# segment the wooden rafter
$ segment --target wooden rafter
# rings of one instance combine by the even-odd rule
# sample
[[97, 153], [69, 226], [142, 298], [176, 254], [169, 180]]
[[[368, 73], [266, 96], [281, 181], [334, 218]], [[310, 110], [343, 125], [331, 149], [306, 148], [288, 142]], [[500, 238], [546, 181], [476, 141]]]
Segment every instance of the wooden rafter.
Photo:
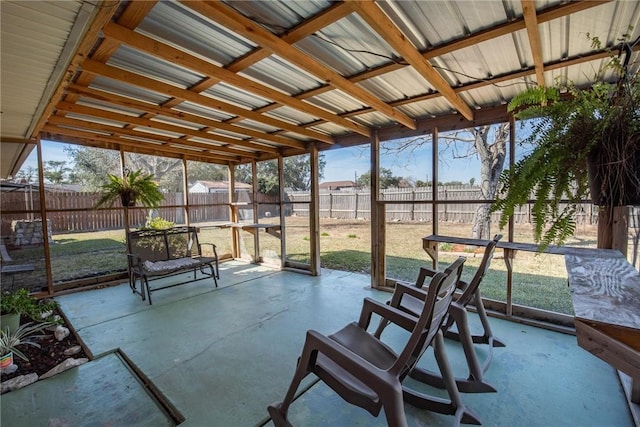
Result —
[[[458, 94], [492, 84], [535, 74], [538, 82], [544, 82], [544, 71], [560, 68], [595, 59], [600, 53], [562, 61], [543, 63], [538, 25], [611, 1], [599, 0], [567, 2], [536, 12], [533, 0], [522, 0], [523, 16], [420, 52], [403, 37], [399, 29], [372, 0], [363, 3], [338, 2], [281, 34], [276, 36], [223, 2], [182, 2], [188, 7], [242, 36], [253, 40], [259, 46], [221, 68], [171, 45], [134, 31], [157, 2], [128, 2], [114, 23], [108, 23], [111, 16], [104, 7], [91, 26], [67, 72], [68, 79], [58, 89], [35, 128], [34, 136], [45, 125], [46, 117], [52, 117], [48, 124], [59, 134], [84, 131], [107, 146], [123, 140], [130, 150], [136, 146], [130, 143], [134, 138], [155, 140], [146, 149], [177, 154], [178, 146], [211, 154], [204, 140], [230, 151], [224, 155], [220, 153], [215, 162], [245, 162], [305, 152], [317, 141], [319, 149], [325, 149], [335, 141], [355, 140], [364, 141], [370, 134], [370, 130], [352, 119], [360, 115], [379, 111], [404, 126], [384, 126], [396, 129], [396, 135], [416, 134], [411, 130], [423, 126], [424, 119], [414, 122], [397, 108], [444, 96], [459, 111], [466, 106]], [[332, 71], [291, 46], [354, 12], [358, 14], [410, 64], [391, 63], [348, 77], [312, 72], [316, 66]], [[521, 30], [528, 30], [534, 66], [451, 88], [429, 64], [427, 60]], [[107, 60], [124, 44], [195, 71], [207, 77], [186, 90], [146, 76], [107, 65]], [[245, 69], [274, 53], [326, 81], [326, 85], [293, 95], [285, 94], [238, 74]], [[356, 84], [410, 65], [434, 86], [435, 91], [384, 102]], [[198, 94], [221, 81], [271, 101], [269, 105], [251, 110]], [[160, 105], [131, 98], [125, 93], [117, 94], [89, 86], [96, 74], [164, 95], [169, 99]], [[76, 105], [83, 97], [113, 104], [112, 111], [134, 109], [144, 112], [135, 117], [126, 113], [119, 116], [124, 124], [122, 128], [99, 123], [100, 119], [115, 120], [106, 107], [94, 108], [95, 119], [82, 120], [66, 116], [67, 112], [77, 112], [88, 106]], [[361, 108], [336, 114], [318, 107], [308, 99], [337, 88], [364, 103]], [[319, 119], [298, 125], [264, 113], [286, 106]], [[178, 105], [186, 101], [235, 117], [221, 121], [182, 111]], [[317, 129], [326, 123], [332, 123], [354, 134], [333, 136]], [[249, 121], [265, 124], [278, 130], [267, 132], [256, 130]], [[358, 90], [378, 101], [377, 105], [357, 96]], [[185, 122], [179, 126], [155, 116], [163, 116]], [[100, 136], [100, 129], [111, 132], [109, 138]], [[441, 78], [445, 86], [440, 87], [431, 79]], [[410, 125], [394, 115], [399, 113], [410, 121]], [[456, 123], [456, 117], [442, 119], [447, 123]], [[460, 103], [457, 107], [451, 99], [451, 94]], [[102, 28], [104, 39], [96, 38]], [[92, 58], [82, 63], [89, 51]], [[153, 133], [140, 132], [143, 127]], [[475, 122], [458, 118], [465, 123]], [[293, 58], [287, 54], [293, 50]]]
[[[316, 32], [328, 25], [339, 20], [352, 12], [351, 6], [344, 2], [336, 2], [326, 9], [282, 35], [282, 39], [289, 44], [293, 44]], [[258, 47], [230, 63], [223, 68], [235, 73], [239, 72], [268, 57], [272, 53], [260, 47]], [[193, 91], [201, 92], [217, 84], [219, 80], [211, 77], [207, 77], [189, 89]], [[164, 106], [173, 106], [177, 102], [173, 100], [167, 102]], [[277, 108], [277, 104], [273, 104], [272, 109]]]
[[[150, 128], [150, 132], [143, 132], [124, 127], [113, 126], [81, 119], [66, 117], [52, 116], [48, 123], [58, 126], [68, 126], [76, 129], [91, 130], [103, 133], [108, 133], [112, 135], [135, 137], [143, 139], [153, 139], [162, 145], [178, 144], [195, 149], [210, 150], [221, 153], [238, 156], [255, 156], [256, 152], [238, 150], [212, 143], [207, 143], [185, 140], [177, 138], [168, 138], [163, 135], [155, 133]], [[60, 128], [59, 133], [64, 133], [64, 129]]]
[[251, 40], [262, 47], [294, 64], [332, 86], [369, 105], [388, 117], [410, 128], [415, 128], [415, 123], [410, 117], [388, 105], [366, 90], [350, 82], [342, 76], [271, 33], [225, 4], [216, 1], [198, 2], [192, 2], [184, 1], [185, 5], [212, 20]]
[[284, 94], [250, 79], [241, 76], [233, 72], [217, 66], [173, 47], [127, 29], [116, 24], [109, 24], [103, 29], [105, 36], [143, 51], [206, 75], [220, 80], [247, 91], [309, 114], [321, 118], [350, 130], [366, 136], [370, 136], [370, 131], [363, 126], [293, 97]]
[[55, 128], [50, 128], [46, 125], [46, 130], [43, 130], [42, 139], [98, 148], [117, 150], [123, 149], [125, 151], [176, 158], [181, 158], [203, 162], [211, 162], [224, 164], [233, 163], [239, 163], [242, 159], [237, 158], [231, 160], [227, 157], [201, 152], [187, 152], [183, 149], [170, 147], [159, 150], [157, 145], [134, 141], [130, 141], [107, 137], [101, 137], [97, 138], [90, 134], [86, 134], [79, 131], [74, 136], [67, 134], [59, 134]]
[[473, 120], [473, 112], [470, 107], [466, 104], [437, 71], [423, 57], [420, 53], [381, 9], [372, 1], [353, 2], [352, 6], [357, 13], [392, 47], [420, 74], [428, 81], [468, 120]]
[[72, 93], [96, 100], [101, 101], [105, 101], [116, 106], [141, 110], [153, 115], [160, 115], [190, 122], [205, 127], [200, 130], [211, 131], [218, 129], [234, 133], [240, 135], [246, 135], [248, 140], [259, 140], [272, 142], [279, 145], [302, 148], [306, 146], [297, 140], [277, 135], [265, 133], [223, 122], [218, 121], [193, 114], [166, 107], [135, 100], [134, 99], [93, 88], [88, 88], [75, 84], [70, 84], [67, 92]]
[[226, 102], [202, 95], [128, 71], [91, 60], [87, 60], [83, 64], [84, 71], [111, 78], [112, 79], [176, 98], [186, 100], [194, 103], [200, 105], [230, 114], [243, 117], [275, 127], [328, 143], [332, 143], [333, 139], [331, 136], [286, 122], [281, 120], [261, 115], [250, 110], [235, 106]]
[[112, 2], [109, 8], [105, 3], [99, 10], [96, 16], [84, 36], [69, 65], [62, 80], [59, 84], [51, 98], [48, 102], [33, 130], [30, 138], [35, 138], [46, 121], [46, 120], [53, 112], [56, 104], [64, 97], [67, 85], [71, 83], [80, 65], [94, 45], [102, 28], [112, 17], [117, 10], [120, 1]]
[[535, 69], [537, 84], [541, 87], [545, 86], [542, 50], [538, 25], [538, 21], [535, 6], [535, 2], [532, 0], [521, 0], [523, 14], [534, 65]]
[[[445, 43], [434, 48], [428, 49], [421, 53], [425, 60], [427, 60], [473, 46], [483, 42], [525, 29], [526, 25], [523, 17], [512, 21], [496, 25], [473, 34]], [[537, 16], [538, 22], [540, 24], [607, 3], [613, 0], [572, 1], [540, 12]], [[407, 64], [393, 62], [373, 68], [349, 77], [350, 81], [354, 83], [360, 82], [407, 67]], [[333, 89], [328, 84], [296, 95], [296, 97], [304, 99], [319, 95]]]
[[146, 128], [174, 133], [176, 134], [211, 140], [221, 144], [233, 145], [241, 147], [245, 147], [252, 150], [257, 150], [275, 153], [277, 149], [252, 142], [248, 142], [206, 132], [181, 126], [174, 125], [148, 119], [141, 117], [132, 116], [91, 107], [64, 102], [59, 104], [57, 108], [62, 111], [120, 122]]

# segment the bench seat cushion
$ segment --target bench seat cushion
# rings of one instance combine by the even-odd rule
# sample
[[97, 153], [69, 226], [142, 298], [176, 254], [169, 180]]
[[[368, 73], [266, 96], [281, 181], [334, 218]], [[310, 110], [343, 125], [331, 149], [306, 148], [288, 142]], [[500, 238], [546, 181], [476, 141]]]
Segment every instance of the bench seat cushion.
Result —
[[188, 257], [183, 258], [153, 262], [151, 261], [143, 261], [143, 268], [145, 272], [151, 275], [158, 274], [164, 274], [175, 271], [193, 268], [203, 264], [201, 260]]

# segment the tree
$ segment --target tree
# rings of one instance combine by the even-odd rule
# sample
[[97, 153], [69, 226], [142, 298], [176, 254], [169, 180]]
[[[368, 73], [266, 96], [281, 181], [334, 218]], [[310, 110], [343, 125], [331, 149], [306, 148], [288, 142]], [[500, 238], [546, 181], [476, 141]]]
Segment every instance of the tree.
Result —
[[43, 174], [45, 179], [50, 183], [55, 184], [59, 184], [68, 183], [69, 173], [72, 169], [68, 167], [66, 161], [59, 161], [52, 160], [48, 161], [43, 161]]
[[[284, 187], [296, 191], [308, 191], [311, 187], [311, 167], [308, 156], [294, 156], [285, 158], [283, 163]], [[278, 183], [278, 172], [276, 160], [271, 160], [258, 163], [257, 177], [258, 181], [257, 186], [260, 193], [273, 195], [278, 194], [279, 190]], [[251, 164], [245, 164], [236, 166], [235, 175], [236, 181], [251, 184], [252, 178]], [[319, 175], [322, 179], [326, 162], [324, 155], [319, 155]]]
[[[506, 155], [506, 148], [509, 137], [510, 124], [506, 123], [493, 126], [486, 126], [469, 129], [473, 137], [471, 141], [481, 161], [480, 182], [481, 197], [485, 200], [494, 200], [500, 175], [504, 167], [504, 163]], [[477, 208], [472, 228], [472, 238], [479, 238], [490, 239], [490, 204], [479, 204]]]
[[[98, 149], [89, 147], [68, 147], [64, 149], [75, 162], [75, 172], [78, 181], [89, 191], [98, 191], [101, 185], [105, 184], [109, 173], [117, 175], [120, 168], [120, 156], [118, 152], [113, 150]], [[126, 169], [131, 170], [142, 170], [146, 173], [154, 176], [163, 191], [168, 192], [182, 192], [182, 161], [177, 159], [132, 153], [126, 153]]]
[[[394, 176], [392, 170], [382, 167], [381, 166], [379, 173], [379, 177], [380, 189], [392, 188], [393, 187], [398, 187], [400, 182], [403, 178], [402, 177]], [[358, 177], [357, 185], [360, 187], [371, 188], [371, 170], [366, 172]]]
[[[509, 123], [494, 125], [488, 125], [440, 134], [440, 139], [452, 152], [452, 158], [464, 158], [476, 156], [480, 159], [480, 182], [481, 200], [491, 200], [495, 198], [499, 177], [504, 167], [507, 143], [509, 139]], [[490, 239], [490, 204], [478, 204], [472, 228], [472, 238]], [[385, 143], [384, 148], [387, 152], [411, 151], [416, 149], [422, 145], [432, 141], [423, 137], [418, 138], [395, 141], [395, 144]], [[382, 168], [381, 170], [381, 183], [382, 181]]]
[[15, 177], [15, 182], [23, 182], [27, 183], [36, 182], [38, 179], [38, 168], [31, 166], [27, 166], [20, 169]]

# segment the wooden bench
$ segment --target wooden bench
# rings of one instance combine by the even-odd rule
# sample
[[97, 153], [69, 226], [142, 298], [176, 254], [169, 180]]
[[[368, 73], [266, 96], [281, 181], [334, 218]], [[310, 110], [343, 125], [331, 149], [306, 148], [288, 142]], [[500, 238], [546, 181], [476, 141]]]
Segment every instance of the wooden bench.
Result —
[[[127, 237], [129, 272], [129, 280], [132, 291], [140, 295], [144, 301], [147, 296], [151, 305], [151, 292], [180, 285], [212, 277], [216, 288], [219, 277], [218, 260], [216, 245], [209, 243], [199, 243], [197, 229], [196, 227], [179, 226], [164, 230], [147, 229], [128, 232]], [[149, 282], [153, 280], [165, 278], [193, 271], [193, 279], [185, 280], [178, 283], [171, 283], [151, 288]], [[210, 246], [212, 256], [204, 256], [202, 250], [205, 245]], [[198, 269], [205, 277], [198, 278], [197, 273]], [[139, 290], [137, 284], [140, 280]]]

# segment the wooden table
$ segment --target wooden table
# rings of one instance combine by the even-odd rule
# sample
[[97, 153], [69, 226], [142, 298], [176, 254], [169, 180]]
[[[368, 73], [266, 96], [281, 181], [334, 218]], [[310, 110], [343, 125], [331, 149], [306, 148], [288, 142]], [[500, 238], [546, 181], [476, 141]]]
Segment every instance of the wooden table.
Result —
[[597, 255], [590, 254], [582, 255], [564, 255], [575, 314], [575, 324], [578, 345], [632, 378], [631, 400], [635, 403], [640, 403], [640, 273], [617, 251], [615, 253], [603, 252]]
[[[504, 260], [507, 271], [507, 291], [506, 300], [507, 304], [506, 315], [512, 316], [512, 287], [513, 261], [518, 251], [531, 252], [540, 252], [538, 245], [530, 243], [524, 243], [499, 241], [496, 246], [504, 251]], [[456, 245], [486, 247], [489, 242], [488, 240], [477, 239], [438, 235], [431, 235], [423, 238], [423, 248], [434, 262], [434, 269], [438, 258], [438, 243], [450, 243]], [[608, 253], [608, 256], [614, 256], [621, 253], [614, 250], [569, 247], [550, 245], [542, 252], [545, 253], [559, 255], [567, 255], [574, 254], [584, 256], [590, 255], [595, 256], [605, 256], [604, 253]]]
[[[281, 226], [278, 224], [250, 223], [227, 221], [222, 222], [218, 222], [210, 223], [205, 226], [200, 227], [203, 228], [231, 228], [234, 230], [242, 230], [250, 233], [255, 236], [262, 228], [267, 233], [281, 240]], [[260, 255], [259, 240], [256, 236], [254, 242], [254, 250], [253, 261], [258, 263]], [[234, 232], [234, 241], [236, 242], [239, 240]]]

